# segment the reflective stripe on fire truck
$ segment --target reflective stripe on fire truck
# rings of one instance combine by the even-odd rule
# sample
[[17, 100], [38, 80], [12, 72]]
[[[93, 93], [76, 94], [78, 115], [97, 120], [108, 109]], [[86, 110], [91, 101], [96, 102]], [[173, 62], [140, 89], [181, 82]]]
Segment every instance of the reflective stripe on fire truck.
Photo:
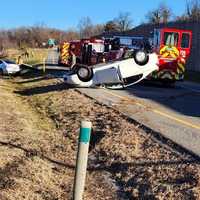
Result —
[[181, 72], [185, 72], [185, 66], [186, 62], [184, 58], [180, 58], [178, 61], [178, 64], [179, 68], [183, 71]]
[[177, 70], [179, 70], [179, 72], [184, 73], [185, 71], [185, 67], [182, 63], [178, 62], [178, 66]]
[[174, 76], [171, 71], [165, 70], [163, 70], [159, 72], [158, 75], [159, 79], [170, 79], [170, 80], [174, 79]]
[[168, 57], [177, 58], [179, 55], [179, 51], [175, 46], [171, 47], [167, 46], [164, 46], [160, 51], [160, 55], [163, 55], [161, 56], [165, 58]]
[[180, 80], [184, 78], [185, 67], [185, 63], [182, 63], [181, 60], [178, 60], [177, 65], [178, 63], [177, 69], [176, 80]]
[[180, 53], [178, 49], [174, 46], [173, 47], [165, 46], [160, 50], [160, 55], [164, 58], [170, 58], [177, 59], [177, 68], [175, 74], [173, 71], [173, 73], [169, 71], [162, 70], [158, 75], [159, 78], [162, 79], [174, 79], [179, 80], [183, 79], [185, 70], [185, 59], [179, 57]]
[[67, 61], [67, 60], [69, 57], [69, 50], [70, 44], [68, 43], [64, 43], [62, 47], [61, 54], [61, 60], [63, 61]]

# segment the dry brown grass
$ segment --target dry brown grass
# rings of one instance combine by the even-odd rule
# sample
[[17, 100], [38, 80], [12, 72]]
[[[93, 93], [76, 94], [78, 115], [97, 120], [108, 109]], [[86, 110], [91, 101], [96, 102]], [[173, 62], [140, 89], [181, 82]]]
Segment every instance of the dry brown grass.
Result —
[[[189, 155], [182, 151], [178, 153], [176, 149], [172, 151], [162, 146], [153, 140], [151, 134], [145, 134], [143, 130], [130, 122], [123, 116], [119, 113], [79, 94], [75, 90], [67, 88], [56, 80], [43, 78], [45, 79], [37, 82], [30, 82], [32, 79], [24, 80], [28, 82], [22, 84], [20, 78], [17, 85], [1, 82], [0, 92], [0, 120], [5, 122], [0, 127], [0, 158], [6, 157], [6, 159], [0, 162], [0, 174], [1, 178], [0, 185], [0, 199], [46, 199], [50, 200], [61, 199], [71, 199], [74, 172], [75, 158], [77, 150], [77, 144], [80, 121], [85, 118], [91, 120], [93, 124], [93, 132], [89, 156], [89, 166], [84, 197], [85, 200], [95, 200], [140, 199], [173, 199], [177, 200], [188, 199], [199, 199], [200, 184], [199, 179], [200, 167], [197, 161]], [[18, 91], [17, 95], [13, 93], [13, 86]], [[9, 142], [13, 145], [8, 145], [1, 143], [3, 141]], [[2, 106], [2, 102], [6, 100], [6, 106]], [[55, 161], [60, 161], [56, 165]]]
[[7, 58], [12, 60], [18, 62], [18, 59], [20, 55], [21, 57], [22, 58], [21, 62], [24, 62], [22, 63], [31, 65], [40, 64], [44, 62], [44, 61], [47, 57], [48, 53], [48, 49], [27, 49], [28, 54], [29, 52], [29, 56], [28, 58], [24, 56], [22, 56], [21, 55], [24, 53], [24, 50], [14, 49], [8, 49], [7, 52], [8, 55]]
[[47, 57], [48, 53], [48, 49], [29, 49], [30, 55], [31, 56], [27, 59], [25, 59], [22, 61], [26, 64], [34, 65], [36, 64], [40, 64], [44, 62]]
[[[7, 83], [0, 80], [1, 85], [0, 90], [1, 93], [0, 98], [0, 121], [2, 122], [0, 126], [0, 141], [1, 147], [0, 158], [2, 158], [0, 161], [0, 199], [20, 199], [63, 199], [66, 197], [65, 192], [66, 187], [62, 189], [61, 185], [66, 185], [72, 178], [73, 171], [69, 170], [68, 173], [61, 169], [57, 169], [54, 163], [50, 159], [54, 160], [58, 159], [61, 155], [57, 156], [57, 152], [53, 150], [58, 144], [64, 146], [66, 142], [61, 134], [58, 134], [53, 123], [49, 119], [42, 117], [30, 107], [17, 95], [13, 93], [13, 89]], [[70, 182], [67, 187], [70, 187]], [[42, 158], [44, 154], [45, 158]]]

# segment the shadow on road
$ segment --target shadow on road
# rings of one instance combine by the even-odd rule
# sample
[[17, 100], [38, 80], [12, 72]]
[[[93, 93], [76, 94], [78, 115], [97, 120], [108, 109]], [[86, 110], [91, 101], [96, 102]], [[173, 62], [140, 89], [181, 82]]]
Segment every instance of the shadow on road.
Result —
[[127, 89], [128, 94], [132, 96], [132, 95], [140, 98], [145, 99], [151, 100], [161, 105], [184, 115], [195, 117], [200, 117], [200, 111], [199, 107], [200, 97], [200, 93], [196, 93], [188, 89], [183, 88], [179, 86], [169, 87], [165, 87], [164, 85], [156, 83], [150, 82], [144, 82], [140, 84], [139, 84]]

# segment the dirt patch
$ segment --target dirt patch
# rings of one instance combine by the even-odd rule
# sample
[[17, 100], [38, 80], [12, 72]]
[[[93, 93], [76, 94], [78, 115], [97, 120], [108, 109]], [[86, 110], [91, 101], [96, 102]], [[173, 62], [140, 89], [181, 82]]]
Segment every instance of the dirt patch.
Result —
[[4, 107], [0, 115], [5, 124], [0, 126], [0, 133], [1, 146], [0, 157], [7, 155], [7, 160], [0, 163], [2, 170], [5, 168], [12, 169], [15, 173], [8, 173], [8, 182], [3, 175], [5, 171], [2, 171], [3, 180], [2, 189], [0, 184], [0, 195], [5, 199], [72, 199], [72, 192], [74, 171], [80, 120], [85, 119], [92, 120], [93, 128], [90, 148], [87, 179], [84, 199], [90, 200], [119, 199], [199, 199], [199, 176], [200, 168], [198, 160], [189, 155], [184, 152], [179, 152], [175, 149], [172, 151], [164, 147], [155, 141], [150, 133], [146, 134], [139, 126], [136, 126], [118, 112], [89, 99], [72, 89], [68, 88], [57, 80], [51, 79], [38, 79], [38, 81], [23, 80], [23, 84], [19, 79], [16, 84], [4, 83], [6, 87], [11, 87], [11, 89], [0, 87], [1, 93], [7, 93], [0, 96], [0, 102], [8, 98], [7, 105], [9, 110]]

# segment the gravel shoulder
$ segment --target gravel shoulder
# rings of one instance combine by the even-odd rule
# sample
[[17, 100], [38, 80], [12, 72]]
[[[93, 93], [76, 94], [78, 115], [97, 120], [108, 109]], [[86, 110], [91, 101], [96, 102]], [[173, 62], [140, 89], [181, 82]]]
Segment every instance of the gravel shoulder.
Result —
[[126, 199], [200, 199], [200, 168], [199, 161], [184, 151], [174, 148], [172, 143], [169, 148], [154, 140], [153, 134], [145, 132], [140, 126], [135, 124], [118, 112], [82, 95], [75, 90], [60, 84], [58, 80], [45, 77], [30, 79], [16, 79], [11, 82], [0, 80], [0, 131], [0, 161], [0, 199], [60, 199], [72, 199], [72, 194], [75, 163], [80, 120], [85, 119], [92, 120], [93, 128], [89, 156], [88, 171], [85, 191], [84, 196], [84, 200]]

